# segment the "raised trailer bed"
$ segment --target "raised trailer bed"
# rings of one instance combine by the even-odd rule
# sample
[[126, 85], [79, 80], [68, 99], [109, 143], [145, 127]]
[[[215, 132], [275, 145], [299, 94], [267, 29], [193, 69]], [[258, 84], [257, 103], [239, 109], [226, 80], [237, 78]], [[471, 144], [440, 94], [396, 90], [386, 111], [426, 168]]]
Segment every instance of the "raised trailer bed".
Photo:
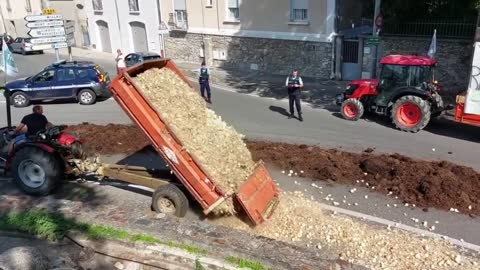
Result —
[[[215, 179], [208, 175], [194, 156], [187, 152], [163, 119], [161, 112], [156, 109], [134, 82], [132, 78], [151, 68], [167, 68], [172, 70], [183, 80], [191, 86], [187, 78], [181, 73], [172, 60], [168, 59], [163, 59], [158, 61], [146, 62], [128, 69], [125, 73], [119, 75], [112, 81], [111, 90], [114, 98], [131, 119], [140, 127], [150, 140], [152, 144], [169, 166], [180, 181], [201, 206], [205, 214], [209, 213], [216, 207], [226, 200], [228, 195], [215, 183]], [[278, 202], [279, 191], [263, 163], [259, 162], [253, 173], [233, 197], [235, 205], [246, 213], [254, 225], [260, 224], [268, 218], [274, 210]]]

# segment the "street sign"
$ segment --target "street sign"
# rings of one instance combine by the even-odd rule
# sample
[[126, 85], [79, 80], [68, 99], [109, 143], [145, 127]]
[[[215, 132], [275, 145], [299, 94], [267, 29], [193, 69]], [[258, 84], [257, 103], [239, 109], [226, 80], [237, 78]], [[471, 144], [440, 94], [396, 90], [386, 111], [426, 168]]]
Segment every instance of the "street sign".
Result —
[[28, 33], [29, 36], [34, 37], [44, 37], [61, 36], [65, 35], [65, 29], [62, 27], [53, 27], [51, 28], [45, 28], [31, 29]]
[[32, 50], [42, 50], [55, 49], [64, 48], [68, 47], [68, 44], [65, 42], [62, 42], [58, 43], [54, 43], [44, 44], [34, 45], [32, 46]]
[[68, 34], [66, 35], [73, 33], [74, 33], [75, 29], [76, 28], [72, 27], [66, 28], [65, 26], [65, 34]]
[[26, 24], [26, 27], [31, 28], [51, 27], [59, 26], [63, 26], [64, 24], [65, 23], [61, 20], [57, 20], [53, 21], [40, 21], [30, 22]]
[[64, 27], [67, 28], [74, 27], [74, 22], [73, 21], [69, 21], [64, 23]]
[[63, 20], [63, 16], [59, 14], [56, 14], [52, 15], [31, 15], [27, 16], [24, 18], [27, 22], [40, 21], [58, 20]]
[[49, 15], [51, 14], [55, 14], [56, 12], [56, 10], [54, 9], [43, 9], [42, 13], [45, 14]]
[[379, 45], [381, 40], [380, 39], [379, 37], [371, 37], [369, 38], [368, 38], [366, 42], [367, 42], [368, 45]]
[[51, 37], [37, 38], [33, 38], [31, 39], [31, 43], [35, 45], [36, 44], [52, 43], [59, 42], [65, 42], [67, 41], [66, 36], [59, 36], [57, 37]]

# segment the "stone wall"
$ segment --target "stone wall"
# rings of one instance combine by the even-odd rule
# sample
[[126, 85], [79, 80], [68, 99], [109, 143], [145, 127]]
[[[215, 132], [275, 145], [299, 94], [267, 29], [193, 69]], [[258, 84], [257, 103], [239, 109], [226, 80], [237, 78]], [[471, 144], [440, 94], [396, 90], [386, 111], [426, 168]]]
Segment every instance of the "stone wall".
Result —
[[[436, 57], [439, 62], [436, 71], [436, 78], [440, 83], [443, 92], [450, 95], [454, 95], [467, 89], [469, 81], [471, 66], [471, 61], [473, 53], [473, 41], [445, 40], [437, 39], [437, 52]], [[432, 39], [405, 38], [382, 37], [382, 41], [380, 45], [379, 52], [380, 57], [391, 54], [411, 54], [426, 55]]]
[[[314, 42], [296, 41], [272, 39], [205, 35], [205, 44], [210, 43], [205, 52], [205, 56], [212, 58], [214, 66], [243, 71], [249, 71], [256, 70], [270, 74], [283, 75], [289, 74], [293, 68], [298, 68], [303, 76], [321, 79], [329, 79], [331, 74], [332, 60], [332, 44], [323, 42]], [[183, 34], [172, 32], [166, 42], [167, 55], [171, 58], [191, 62], [200, 62], [203, 58], [200, 57], [200, 51], [203, 45], [203, 39], [202, 35], [194, 34]], [[224, 54], [224, 60], [220, 55]]]

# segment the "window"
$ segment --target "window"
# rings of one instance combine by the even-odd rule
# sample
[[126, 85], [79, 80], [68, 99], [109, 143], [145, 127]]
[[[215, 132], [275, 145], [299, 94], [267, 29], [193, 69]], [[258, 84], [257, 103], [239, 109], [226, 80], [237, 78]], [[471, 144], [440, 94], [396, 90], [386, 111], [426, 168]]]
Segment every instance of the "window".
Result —
[[298, 22], [303, 22], [308, 21], [308, 0], [291, 0], [291, 21]]
[[75, 74], [73, 69], [61, 69], [57, 71], [57, 80], [61, 82], [62, 81], [70, 81], [75, 80]]
[[228, 2], [228, 6], [227, 4], [228, 10], [228, 15], [227, 15], [229, 20], [235, 21], [239, 20], [239, 8], [240, 0], [227, 0]]
[[130, 0], [128, 1], [129, 3], [129, 11], [132, 12], [139, 12], [139, 5], [138, 0]]
[[55, 75], [55, 71], [53, 70], [48, 70], [46, 71], [45, 71], [36, 76], [37, 77], [33, 80], [36, 82], [48, 82], [53, 81]]
[[92, 2], [93, 6], [93, 10], [96, 11], [103, 11], [103, 1], [101, 0], [93, 0]]
[[25, 8], [27, 12], [32, 12], [31, 3], [31, 1], [30, 0], [26, 0], [25, 4]]

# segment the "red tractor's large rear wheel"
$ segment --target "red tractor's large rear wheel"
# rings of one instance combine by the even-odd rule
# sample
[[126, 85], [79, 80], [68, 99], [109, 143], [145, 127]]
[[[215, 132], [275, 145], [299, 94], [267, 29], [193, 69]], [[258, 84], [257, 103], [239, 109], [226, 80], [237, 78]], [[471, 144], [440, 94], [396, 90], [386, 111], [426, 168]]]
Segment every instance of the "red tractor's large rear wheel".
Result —
[[392, 121], [398, 129], [402, 130], [402, 131], [415, 133], [418, 132], [427, 126], [430, 120], [431, 116], [431, 104], [427, 101], [419, 97], [415, 96], [404, 96], [397, 100], [393, 105], [391, 115]]
[[63, 171], [59, 161], [54, 154], [48, 152], [36, 147], [26, 147], [21, 149], [16, 153], [12, 163], [12, 170], [15, 182], [21, 190], [30, 195], [39, 196], [44, 196], [49, 195], [52, 191], [61, 181], [63, 175]]
[[364, 107], [360, 100], [356, 99], [346, 99], [342, 104], [341, 109], [341, 113], [344, 119], [352, 121], [356, 121], [358, 120], [363, 116], [364, 112]]

